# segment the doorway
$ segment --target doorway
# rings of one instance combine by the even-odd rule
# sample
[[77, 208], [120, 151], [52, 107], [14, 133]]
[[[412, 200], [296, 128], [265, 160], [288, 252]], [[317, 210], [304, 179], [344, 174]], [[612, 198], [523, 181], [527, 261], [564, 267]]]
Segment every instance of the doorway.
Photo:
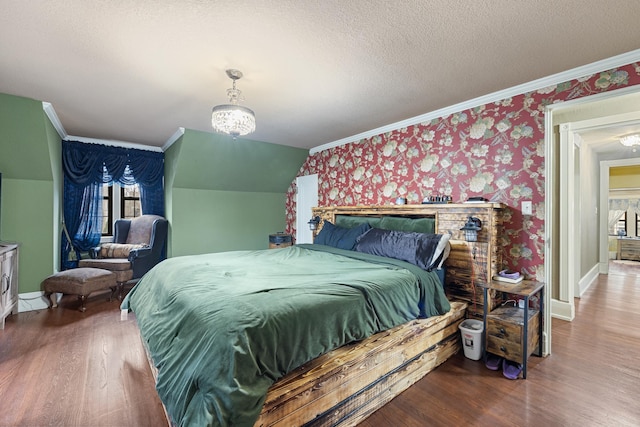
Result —
[[[608, 192], [608, 174], [601, 171], [600, 165], [607, 161], [627, 161], [630, 153], [617, 141], [621, 134], [634, 127], [640, 128], [640, 87], [632, 87], [549, 106], [545, 118], [546, 167], [547, 171], [545, 203], [547, 218], [545, 225], [546, 240], [545, 263], [546, 282], [552, 285], [549, 293], [549, 314], [557, 318], [572, 320], [575, 314], [574, 297], [579, 296], [585, 285], [594, 280], [599, 273], [607, 271], [608, 251], [606, 247], [607, 235], [606, 219]], [[602, 189], [601, 177], [606, 176], [607, 182], [606, 190]], [[590, 242], [585, 236], [597, 236]], [[561, 138], [561, 132], [565, 132], [565, 139]], [[575, 239], [575, 235], [584, 237]]]
[[313, 235], [311, 230], [309, 229], [307, 221], [311, 218], [312, 208], [318, 206], [318, 174], [314, 174], [296, 177], [296, 243], [313, 243]]

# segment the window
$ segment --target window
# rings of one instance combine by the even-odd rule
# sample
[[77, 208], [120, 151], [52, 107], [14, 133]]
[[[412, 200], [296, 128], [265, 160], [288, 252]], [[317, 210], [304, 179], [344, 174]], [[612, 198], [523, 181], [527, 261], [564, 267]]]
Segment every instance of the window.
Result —
[[113, 223], [118, 219], [131, 219], [142, 215], [139, 186], [138, 185], [124, 186], [117, 184], [109, 185], [104, 183], [103, 190], [103, 204], [102, 208], [103, 216], [102, 237], [109, 237], [113, 235]]
[[615, 226], [615, 230], [614, 230], [616, 235], [620, 235], [621, 231], [625, 233], [621, 235], [626, 235], [627, 225], [626, 216], [627, 218], [627, 213], [625, 212], [620, 218], [617, 222]]

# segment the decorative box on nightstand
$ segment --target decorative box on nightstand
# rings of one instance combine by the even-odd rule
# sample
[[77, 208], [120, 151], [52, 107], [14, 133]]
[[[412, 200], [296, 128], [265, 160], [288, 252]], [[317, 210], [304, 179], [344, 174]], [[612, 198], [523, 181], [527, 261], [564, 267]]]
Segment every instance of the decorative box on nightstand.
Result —
[[274, 249], [288, 247], [292, 245], [292, 235], [280, 232], [269, 235], [269, 249]]
[[[485, 340], [485, 351], [503, 357], [508, 360], [522, 364], [522, 376], [526, 379], [528, 358], [537, 347], [538, 354], [542, 355], [542, 323], [544, 291], [544, 283], [532, 281], [524, 281], [514, 284], [494, 280], [483, 286], [485, 294], [491, 289], [505, 294], [523, 297], [523, 307], [504, 305], [488, 312], [486, 305], [484, 312]], [[539, 309], [533, 309], [529, 307], [529, 298], [539, 293]]]

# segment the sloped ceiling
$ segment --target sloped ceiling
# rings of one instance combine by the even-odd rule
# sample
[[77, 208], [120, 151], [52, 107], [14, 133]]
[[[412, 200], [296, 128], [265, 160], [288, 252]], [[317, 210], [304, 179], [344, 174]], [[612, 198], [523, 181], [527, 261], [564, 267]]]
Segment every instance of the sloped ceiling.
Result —
[[276, 0], [223, 2], [214, 0], [0, 0], [0, 92], [51, 102], [68, 134], [162, 146], [180, 126], [210, 133], [210, 108], [227, 101], [225, 94], [231, 83], [223, 71], [228, 68], [239, 68], [246, 76], [238, 82], [247, 106], [257, 113], [257, 130], [251, 139], [305, 148], [312, 148], [504, 89], [638, 49], [640, 1], [604, 2], [594, 0], [532, 1], [497, 0], [483, 1], [417, 0], [395, 1], [379, 0], [329, 1]]

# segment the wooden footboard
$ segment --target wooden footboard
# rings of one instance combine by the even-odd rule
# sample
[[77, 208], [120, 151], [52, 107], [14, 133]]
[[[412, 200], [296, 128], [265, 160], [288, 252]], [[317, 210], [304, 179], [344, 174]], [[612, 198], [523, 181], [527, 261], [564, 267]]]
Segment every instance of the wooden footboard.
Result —
[[255, 426], [288, 426], [299, 425], [322, 426], [354, 426], [420, 379], [460, 350], [458, 326], [463, 319], [468, 304], [461, 302], [451, 302], [452, 308], [446, 315], [412, 321], [354, 344], [344, 346], [317, 358], [297, 369], [278, 381], [270, 388], [262, 412]]
[[[360, 342], [344, 346], [321, 356], [300, 367], [278, 381], [269, 389], [263, 409], [255, 426], [351, 426], [356, 425], [459, 351], [461, 347], [458, 325], [464, 320], [467, 303], [456, 301], [451, 303], [451, 310], [447, 314], [426, 319], [415, 320], [375, 335]], [[157, 372], [145, 344], [142, 340], [153, 375], [157, 380]], [[165, 409], [169, 426], [173, 425]]]

